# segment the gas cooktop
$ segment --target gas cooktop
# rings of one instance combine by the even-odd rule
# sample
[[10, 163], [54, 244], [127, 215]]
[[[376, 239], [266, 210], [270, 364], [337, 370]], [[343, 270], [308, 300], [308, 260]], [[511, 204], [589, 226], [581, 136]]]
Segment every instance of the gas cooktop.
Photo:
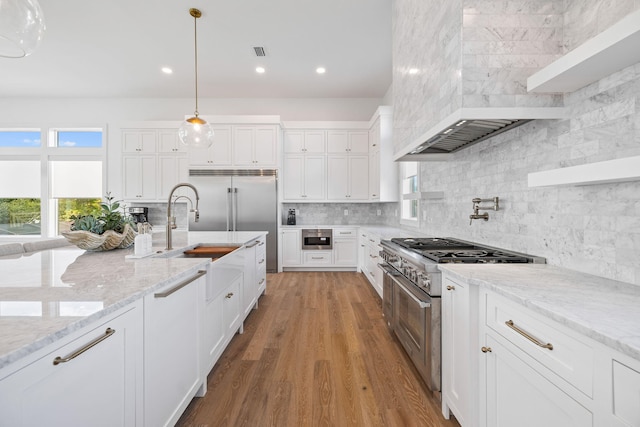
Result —
[[438, 263], [526, 263], [533, 261], [529, 258], [520, 254], [482, 246], [449, 238], [392, 238], [392, 242], [406, 249], [419, 254], [432, 261]]

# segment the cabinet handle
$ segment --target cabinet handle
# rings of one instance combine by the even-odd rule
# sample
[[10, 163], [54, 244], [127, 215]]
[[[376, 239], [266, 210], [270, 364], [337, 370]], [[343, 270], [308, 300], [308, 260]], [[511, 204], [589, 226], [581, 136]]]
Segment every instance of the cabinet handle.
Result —
[[245, 247], [249, 249], [250, 248], [256, 247], [254, 246], [258, 245], [259, 241], [255, 241], [254, 243], [248, 246]]
[[66, 356], [62, 358], [58, 356], [53, 361], [53, 365], [57, 365], [59, 364], [68, 362], [98, 344], [112, 335], [117, 331], [108, 327], [103, 335], [93, 340], [81, 348]]
[[155, 293], [154, 296], [156, 298], [164, 298], [179, 290], [202, 276], [206, 274], [206, 270], [199, 270], [197, 274], [190, 278], [185, 280], [174, 287], [166, 291], [159, 293]]
[[449, 285], [447, 285], [446, 289], [450, 291], [453, 290], [455, 290], [455, 286]]
[[226, 299], [230, 299], [234, 294], [231, 292], [229, 293], [225, 296]]
[[259, 243], [259, 246], [263, 246], [265, 243], [266, 242], [262, 241]]
[[260, 264], [264, 263], [265, 259], [264, 258], [262, 259], [257, 263]]
[[258, 284], [261, 285], [263, 282], [264, 284], [265, 279], [263, 277]]
[[481, 351], [484, 353], [492, 352], [492, 349], [489, 347], [487, 347], [483, 346], [482, 348], [481, 346]]
[[311, 259], [321, 260], [325, 258], [322, 257], [311, 257]]
[[509, 320], [505, 322], [507, 326], [526, 338], [538, 346], [546, 349], [553, 350], [553, 345], [550, 343], [544, 343], [517, 326], [516, 326], [512, 320]]

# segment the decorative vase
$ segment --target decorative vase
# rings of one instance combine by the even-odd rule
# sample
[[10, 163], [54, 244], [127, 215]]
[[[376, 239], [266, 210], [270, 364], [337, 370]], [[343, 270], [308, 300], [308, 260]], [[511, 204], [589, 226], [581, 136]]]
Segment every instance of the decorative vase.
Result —
[[101, 234], [96, 234], [88, 231], [78, 230], [61, 233], [69, 242], [79, 248], [89, 251], [106, 251], [121, 248], [126, 248], [132, 245], [137, 234], [129, 224], [126, 224], [123, 233], [119, 233], [113, 230], [108, 230]]

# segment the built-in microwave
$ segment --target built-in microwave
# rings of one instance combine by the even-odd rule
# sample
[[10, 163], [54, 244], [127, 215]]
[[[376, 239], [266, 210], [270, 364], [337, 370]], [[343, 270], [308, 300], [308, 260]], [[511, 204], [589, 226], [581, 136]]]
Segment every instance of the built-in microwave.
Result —
[[332, 229], [302, 229], [302, 250], [324, 250], [322, 249], [331, 250], [332, 248]]

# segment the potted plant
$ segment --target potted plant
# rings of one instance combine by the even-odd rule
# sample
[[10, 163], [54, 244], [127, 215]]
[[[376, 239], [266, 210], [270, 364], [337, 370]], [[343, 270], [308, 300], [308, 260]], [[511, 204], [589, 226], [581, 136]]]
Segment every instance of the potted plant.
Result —
[[101, 203], [101, 212], [97, 215], [87, 215], [71, 216], [72, 224], [69, 232], [62, 232], [63, 236], [71, 243], [82, 249], [93, 251], [104, 251], [119, 248], [127, 248], [133, 244], [136, 235], [132, 218], [124, 213], [124, 206], [120, 210], [120, 201], [114, 201], [109, 191], [105, 198], [105, 202]]

